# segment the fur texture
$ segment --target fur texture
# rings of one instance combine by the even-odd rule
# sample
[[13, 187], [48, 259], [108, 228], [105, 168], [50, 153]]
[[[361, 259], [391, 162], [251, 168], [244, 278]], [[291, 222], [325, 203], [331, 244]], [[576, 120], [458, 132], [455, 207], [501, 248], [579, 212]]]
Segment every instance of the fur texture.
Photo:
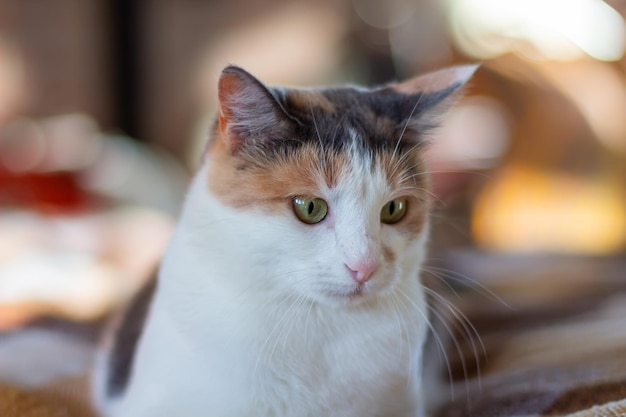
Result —
[[[235, 417], [358, 417], [413, 417], [423, 415], [421, 368], [422, 348], [427, 329], [427, 307], [419, 276], [427, 239], [429, 202], [428, 179], [422, 156], [426, 130], [450, 106], [476, 67], [457, 67], [372, 90], [347, 87], [312, 90], [269, 88], [238, 67], [225, 68], [219, 83], [220, 112], [202, 166], [192, 182], [177, 231], [164, 258], [156, 287], [137, 347], [132, 349], [128, 381], [112, 390], [115, 356], [104, 356], [96, 384], [104, 414], [113, 417], [206, 416]], [[304, 224], [292, 213], [294, 197], [321, 197], [329, 206], [325, 218], [317, 224]], [[388, 201], [406, 198], [407, 210], [403, 218], [395, 224], [381, 223], [381, 210]], [[124, 342], [113, 340], [111, 349]]]

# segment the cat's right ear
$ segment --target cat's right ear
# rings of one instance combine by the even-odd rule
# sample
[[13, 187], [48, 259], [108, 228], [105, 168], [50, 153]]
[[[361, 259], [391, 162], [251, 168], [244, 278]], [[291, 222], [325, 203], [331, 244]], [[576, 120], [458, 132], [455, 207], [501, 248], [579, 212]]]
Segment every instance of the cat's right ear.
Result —
[[396, 110], [395, 116], [403, 128], [407, 128], [420, 133], [424, 133], [439, 125], [443, 117], [462, 95], [465, 85], [477, 69], [479, 65], [464, 65], [444, 69], [421, 75], [403, 82], [391, 84], [390, 87], [398, 94], [397, 105], [391, 108]]
[[282, 136], [290, 123], [288, 116], [269, 89], [253, 76], [239, 67], [229, 66], [224, 69], [218, 83], [219, 112], [218, 116], [219, 128], [222, 137], [227, 143], [231, 152], [236, 153], [246, 145], [253, 145], [258, 142], [274, 140]]

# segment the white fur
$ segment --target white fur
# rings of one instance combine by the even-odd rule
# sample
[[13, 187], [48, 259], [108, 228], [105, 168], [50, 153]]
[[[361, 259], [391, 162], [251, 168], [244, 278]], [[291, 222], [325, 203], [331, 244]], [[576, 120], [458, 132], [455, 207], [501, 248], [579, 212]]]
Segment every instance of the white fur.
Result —
[[[333, 189], [323, 188], [321, 196], [331, 208], [323, 223], [311, 226], [299, 222], [294, 215], [273, 214], [261, 209], [234, 209], [223, 204], [208, 191], [206, 163], [193, 181], [177, 231], [165, 256], [153, 305], [138, 351], [132, 377], [125, 394], [108, 407], [107, 417], [368, 417], [413, 417], [422, 415], [421, 380], [420, 375], [422, 347], [426, 331], [426, 306], [418, 274], [423, 258], [426, 232], [411, 241], [391, 225], [380, 224], [380, 208], [395, 196], [380, 170], [372, 174], [355, 152], [354, 163], [342, 175], [338, 185]], [[365, 254], [380, 256], [381, 266], [366, 285], [363, 300], [349, 299], [355, 285], [344, 263]], [[394, 263], [386, 263], [380, 250], [384, 242], [397, 255]]]

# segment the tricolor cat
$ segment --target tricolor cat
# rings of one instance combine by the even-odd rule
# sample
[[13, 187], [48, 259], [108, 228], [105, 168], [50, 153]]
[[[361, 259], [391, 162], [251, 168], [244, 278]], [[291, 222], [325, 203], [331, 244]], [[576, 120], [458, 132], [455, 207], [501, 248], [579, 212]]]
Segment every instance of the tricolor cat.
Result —
[[121, 319], [102, 356], [95, 377], [96, 398], [103, 415], [110, 417], [411, 417], [424, 416], [421, 373], [423, 344], [427, 333], [427, 305], [419, 275], [427, 240], [430, 201], [429, 184], [423, 153], [428, 132], [459, 96], [462, 87], [475, 71], [476, 66], [453, 67], [402, 82], [371, 89], [349, 87], [306, 89], [268, 87], [239, 67], [228, 66], [219, 78], [219, 113], [200, 168], [191, 185], [175, 235], [165, 255], [156, 281], [139, 295]]

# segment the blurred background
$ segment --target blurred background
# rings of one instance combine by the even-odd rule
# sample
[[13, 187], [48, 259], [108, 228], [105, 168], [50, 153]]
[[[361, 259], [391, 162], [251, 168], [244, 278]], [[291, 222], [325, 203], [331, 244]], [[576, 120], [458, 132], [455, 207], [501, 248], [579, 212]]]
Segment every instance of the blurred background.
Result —
[[190, 174], [196, 168], [216, 104], [216, 82], [222, 68], [229, 63], [240, 65], [270, 84], [311, 85], [344, 83], [381, 83], [460, 63], [483, 62], [464, 99], [449, 115], [429, 153], [438, 199], [431, 257], [434, 271], [451, 278], [468, 275], [474, 280], [505, 280], [511, 259], [518, 270], [546, 267], [546, 259], [558, 259], [561, 265], [586, 260], [601, 262], [624, 258], [626, 243], [626, 1], [620, 0], [230, 0], [140, 0], [1, 0], [0, 5], [0, 330], [8, 331], [46, 316], [82, 322], [98, 320], [131, 295], [154, 269], [172, 231]]

